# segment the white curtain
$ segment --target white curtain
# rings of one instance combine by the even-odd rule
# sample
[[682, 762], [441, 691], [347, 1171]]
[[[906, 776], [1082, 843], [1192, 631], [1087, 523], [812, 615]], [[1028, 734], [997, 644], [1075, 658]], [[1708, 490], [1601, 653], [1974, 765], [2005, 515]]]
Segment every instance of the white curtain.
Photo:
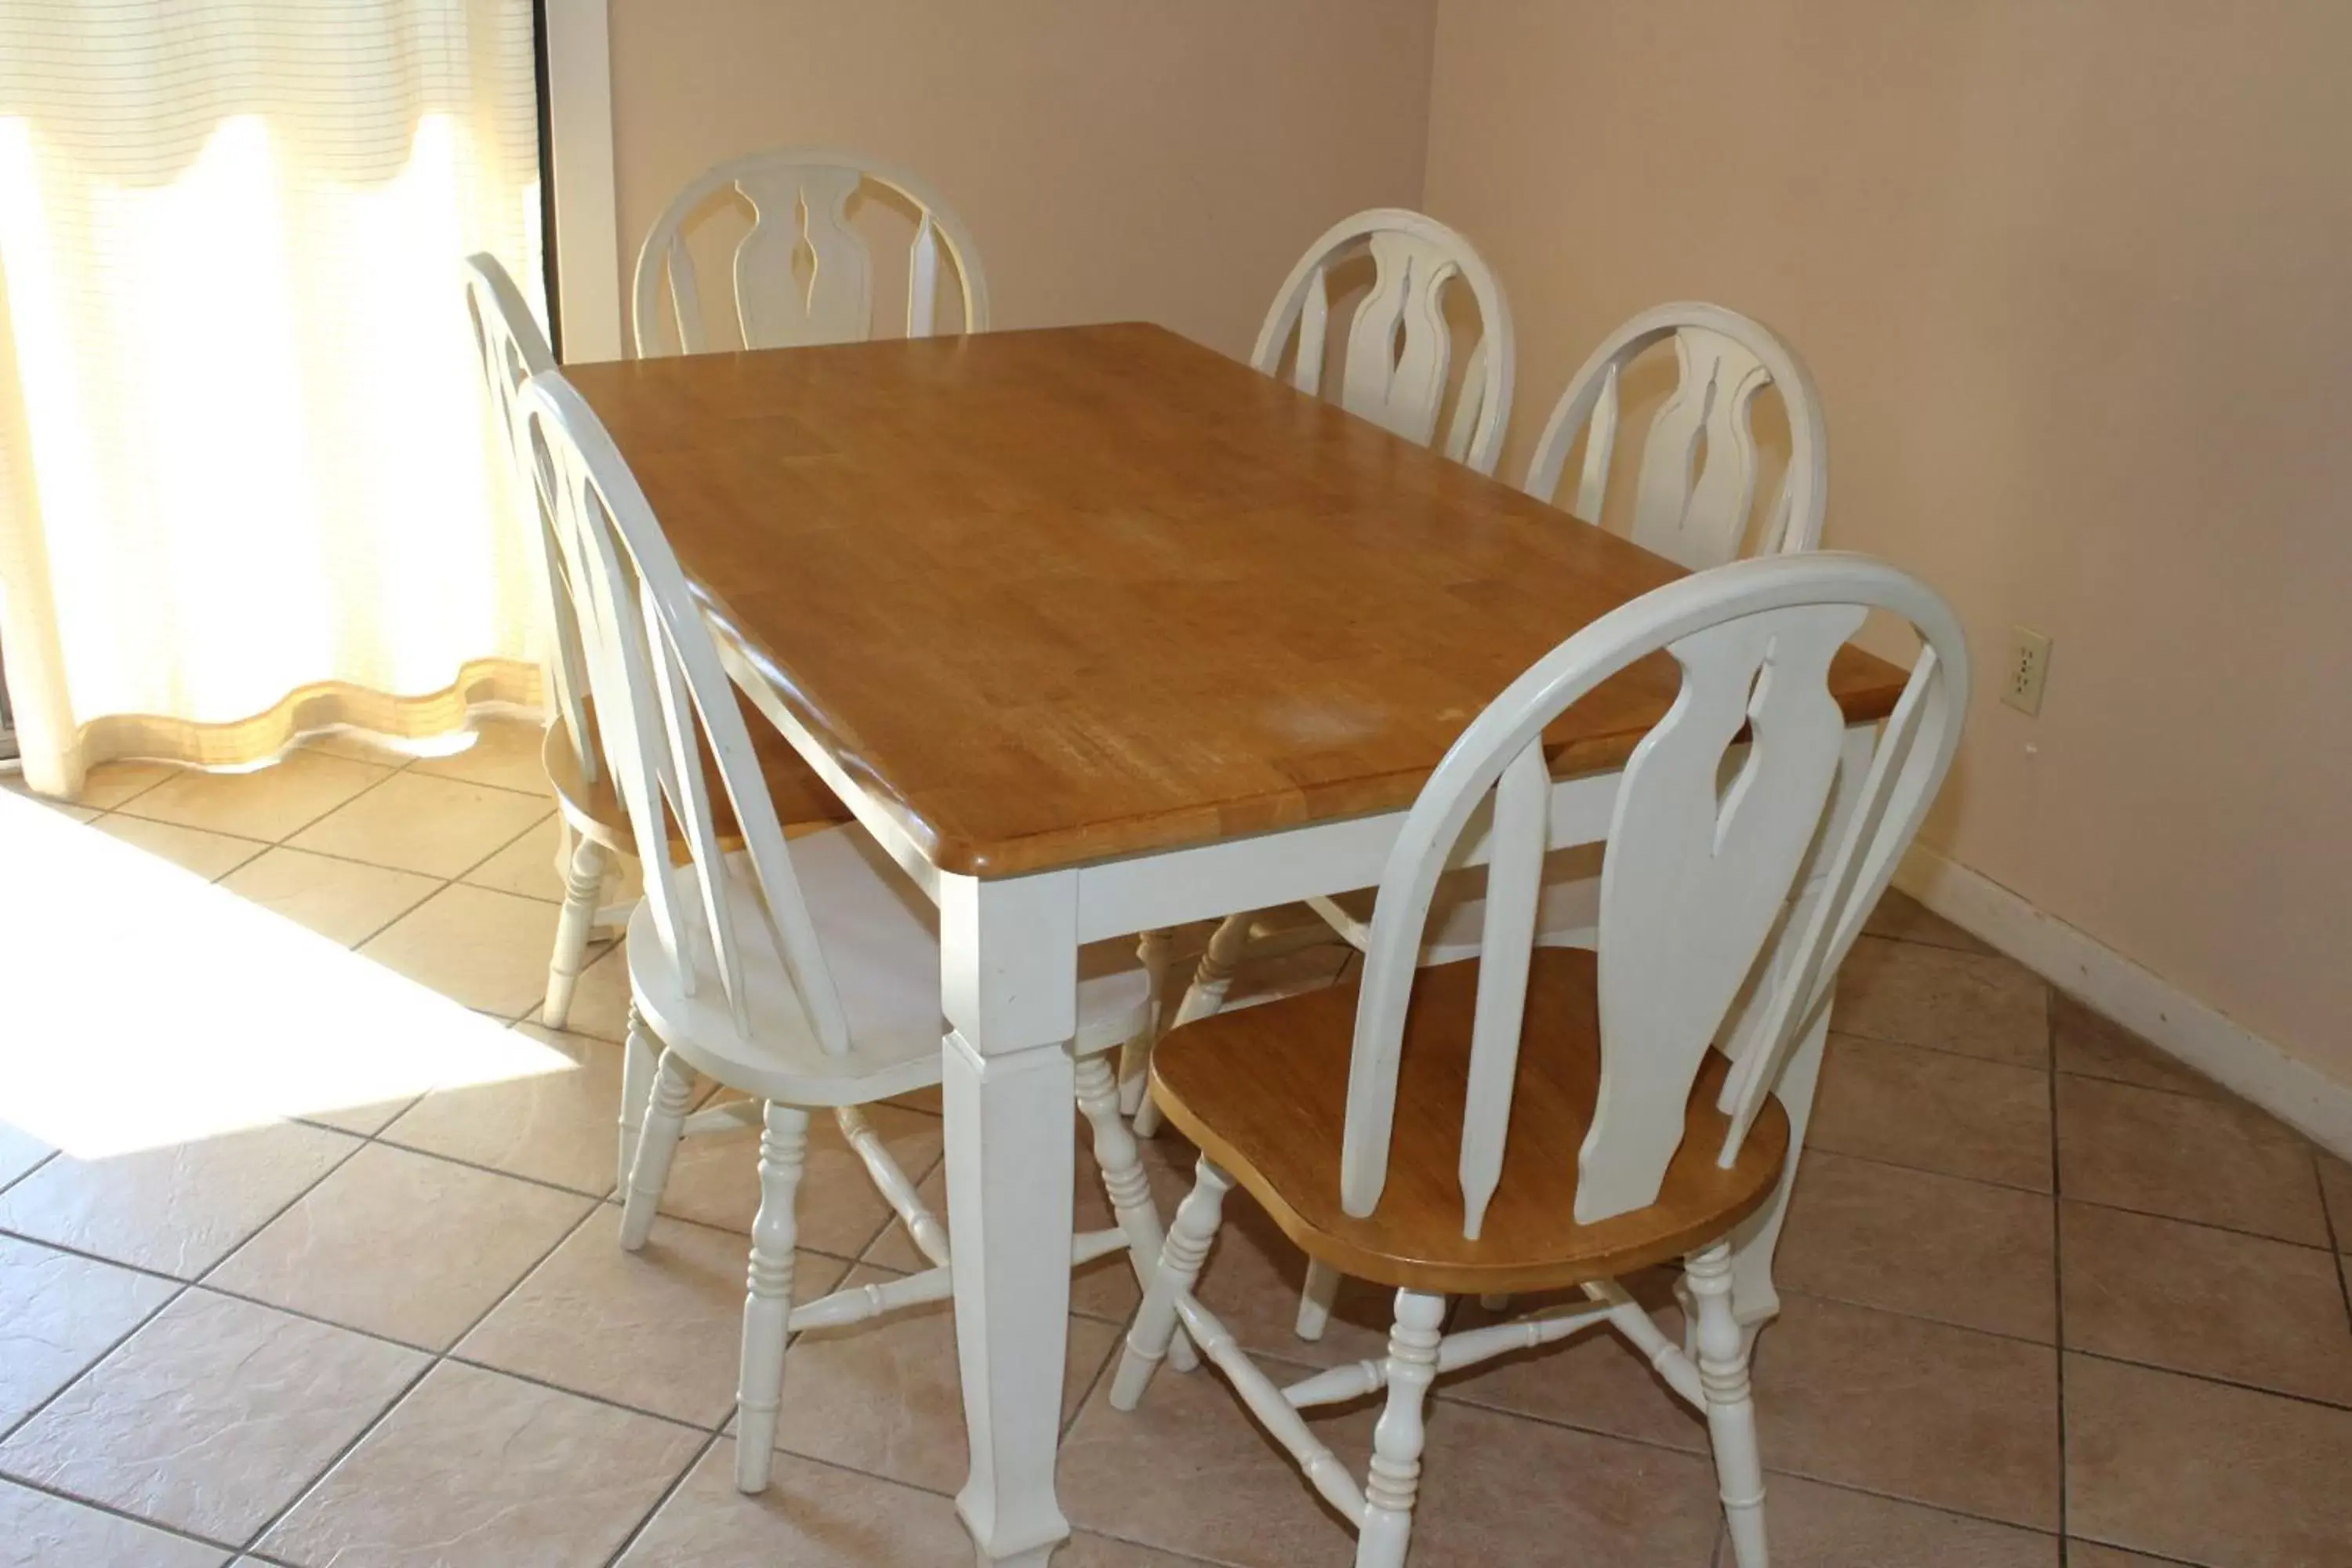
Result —
[[536, 298], [540, 270], [537, 123], [530, 0], [0, 0], [0, 639], [32, 787], [69, 795], [87, 765], [129, 754], [231, 766], [268, 758], [301, 731], [342, 723], [414, 737], [462, 724], [469, 702], [535, 698], [529, 560], [488, 427], [457, 267], [469, 251], [492, 251]]

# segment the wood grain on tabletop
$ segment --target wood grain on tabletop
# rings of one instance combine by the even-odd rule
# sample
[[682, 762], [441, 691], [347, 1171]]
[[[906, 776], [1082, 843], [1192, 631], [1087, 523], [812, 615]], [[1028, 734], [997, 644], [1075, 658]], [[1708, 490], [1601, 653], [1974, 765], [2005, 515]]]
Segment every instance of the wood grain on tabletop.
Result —
[[[1408, 805], [1466, 721], [1540, 654], [1608, 610], [1682, 574], [1657, 556], [1162, 329], [1126, 324], [612, 363], [565, 370], [629, 460], [683, 563], [735, 631], [784, 677], [783, 696], [816, 736], [886, 801], [942, 870], [998, 877]], [[1547, 731], [1556, 774], [1618, 764], [1672, 702], [1677, 676], [1662, 655], [1603, 687]], [[1831, 683], [1852, 719], [1883, 718], [1900, 693], [1902, 671], [1851, 647], [1840, 655]]]

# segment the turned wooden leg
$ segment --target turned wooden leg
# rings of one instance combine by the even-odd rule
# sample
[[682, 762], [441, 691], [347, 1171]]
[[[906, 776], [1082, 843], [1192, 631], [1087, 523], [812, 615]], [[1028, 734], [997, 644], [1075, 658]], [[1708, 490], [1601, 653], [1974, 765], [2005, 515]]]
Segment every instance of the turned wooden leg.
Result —
[[1295, 1328], [1296, 1336], [1304, 1341], [1318, 1341], [1326, 1331], [1341, 1281], [1339, 1271], [1320, 1260], [1309, 1258]]
[[625, 1251], [641, 1249], [649, 1234], [684, 1124], [695, 1084], [694, 1071], [674, 1049], [665, 1049], [661, 1056], [625, 1194], [621, 1230], [621, 1243]]
[[566, 893], [558, 921], [541, 1016], [541, 1023], [551, 1029], [564, 1027], [598, 910], [608, 857], [601, 845], [583, 836], [579, 839], [566, 870]]
[[[1227, 917], [1213, 934], [1171, 1026], [1171, 1030], [1221, 1011], [1237, 964], [1247, 947], [1254, 915], [1246, 912]], [[1135, 1115], [1137, 1134], [1148, 1137], [1156, 1133], [1162, 1121], [1158, 1108], [1147, 1093]]]
[[1751, 1337], [1738, 1322], [1733, 1301], [1732, 1248], [1727, 1240], [1689, 1256], [1685, 1273], [1697, 1310], [1697, 1362], [1718, 1481], [1737, 1568], [1769, 1568], [1763, 1510], [1765, 1489], [1748, 1371]]
[[1118, 1102], [1121, 1114], [1132, 1118], [1139, 1111], [1149, 1096], [1149, 1068], [1152, 1050], [1161, 1032], [1168, 971], [1171, 965], [1174, 932], [1162, 929], [1143, 933], [1139, 940], [1138, 957], [1147, 974], [1150, 1000], [1146, 1026], [1139, 1036], [1122, 1047], [1118, 1079]]
[[769, 1484], [785, 1365], [796, 1244], [795, 1198], [804, 1164], [808, 1115], [803, 1110], [771, 1101], [766, 1106], [759, 1163], [761, 1200], [752, 1228], [739, 1380], [736, 1484], [745, 1493], [761, 1492]]
[[1374, 1433], [1374, 1448], [1365, 1496], [1366, 1505], [1355, 1562], [1358, 1568], [1402, 1568], [1406, 1558], [1425, 1440], [1425, 1400], [1434, 1377], [1445, 1304], [1444, 1296], [1410, 1290], [1399, 1290], [1387, 1359], [1387, 1403]]
[[1112, 1387], [1111, 1402], [1115, 1409], [1132, 1412], [1167, 1352], [1177, 1329], [1177, 1298], [1192, 1291], [1220, 1224], [1223, 1201], [1232, 1185], [1230, 1177], [1204, 1156], [1198, 1163], [1195, 1186], [1177, 1212], [1129, 1335]]
[[625, 1036], [621, 1101], [618, 1121], [618, 1143], [615, 1188], [625, 1198], [634, 1168], [640, 1132], [653, 1087], [660, 1050], [633, 1000], [628, 1009]]
[[[1118, 1110], [1118, 1087], [1108, 1058], [1095, 1055], [1075, 1064], [1077, 1101], [1092, 1130], [1095, 1157], [1117, 1220], [1128, 1241], [1131, 1266], [1140, 1287], [1147, 1290], [1162, 1248], [1163, 1237], [1135, 1136]], [[1199, 1364], [1188, 1341], [1179, 1332], [1170, 1351], [1180, 1370], [1191, 1370]]]

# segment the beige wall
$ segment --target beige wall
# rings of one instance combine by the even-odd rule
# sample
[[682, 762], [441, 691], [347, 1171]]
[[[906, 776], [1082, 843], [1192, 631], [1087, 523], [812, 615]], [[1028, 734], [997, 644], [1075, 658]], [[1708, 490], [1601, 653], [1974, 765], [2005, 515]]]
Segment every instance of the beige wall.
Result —
[[613, 82], [618, 214], [625, 281], [644, 232], [675, 190], [709, 163], [766, 146], [797, 144], [854, 148], [919, 172], [964, 216], [986, 261], [1000, 328], [1139, 317], [1156, 321], [1236, 355], [1245, 354], [1270, 299], [1303, 247], [1331, 220], [1364, 205], [1413, 204], [1421, 193], [1434, 0], [1002, 0], [957, 4], [894, 0], [612, 0]]
[[[1514, 473], [1562, 379], [1608, 327], [1640, 307], [1680, 296], [1713, 299], [1758, 315], [1788, 336], [1817, 374], [1832, 436], [1829, 542], [1886, 555], [1943, 589], [1964, 615], [1980, 677], [1960, 774], [1929, 836], [1956, 857], [2344, 1081], [2352, 1078], [2352, 453], [2338, 393], [2352, 362], [2352, 97], [2342, 90], [2352, 7], [2298, 0], [1443, 0], [1435, 57], [1426, 206], [1475, 237], [1510, 289], [1521, 339], [1520, 416], [1505, 471]], [[2046, 706], [2037, 721], [1996, 705], [1990, 691], [2013, 621], [2055, 637]]]

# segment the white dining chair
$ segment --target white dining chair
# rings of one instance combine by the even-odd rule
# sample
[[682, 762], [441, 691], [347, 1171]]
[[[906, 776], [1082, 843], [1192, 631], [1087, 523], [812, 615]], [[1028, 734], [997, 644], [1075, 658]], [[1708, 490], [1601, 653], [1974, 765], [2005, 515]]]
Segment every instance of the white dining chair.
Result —
[[[542, 667], [551, 717], [542, 740], [541, 761], [558, 807], [561, 832], [556, 868], [564, 886], [541, 1018], [548, 1027], [563, 1028], [591, 942], [599, 931], [617, 935], [628, 917], [628, 905], [604, 905], [604, 889], [618, 860], [634, 857], [638, 849], [625, 810], [599, 759], [593, 694], [589, 689], [571, 585], [554, 537], [548, 494], [520, 443], [515, 406], [524, 382], [555, 365], [550, 346], [510, 276], [495, 258], [484, 252], [464, 261], [467, 305], [500, 450], [506, 458], [514, 503], [522, 514], [548, 645]], [[781, 819], [793, 826], [846, 821], [849, 812], [771, 726], [758, 726], [760, 765]], [[635, 1115], [625, 1093], [622, 1114], [620, 1181], [634, 1150]], [[650, 1079], [651, 1060], [636, 1063], [632, 1080], [639, 1091]]]
[[[1630, 535], [1635, 542], [1693, 571], [1714, 567], [1748, 555], [1817, 550], [1822, 527], [1829, 461], [1820, 395], [1801, 361], [1769, 328], [1743, 314], [1705, 302], [1675, 302], [1643, 310], [1617, 328], [1588, 357], [1554, 406], [1531, 457], [1524, 489], [1542, 500], [1555, 500], [1568, 458], [1584, 437], [1573, 513], [1589, 521], [1601, 521], [1621, 433], [1622, 377], [1638, 360], [1671, 346], [1677, 373], [1675, 385], [1655, 408], [1639, 447]], [[1547, 945], [1591, 947], [1595, 938], [1601, 885], [1596, 851], [1591, 846], [1549, 857], [1540, 895], [1537, 940]], [[1465, 869], [1441, 879], [1424, 937], [1424, 963], [1444, 963], [1475, 955], [1483, 933], [1485, 878]], [[1228, 920], [1211, 938], [1176, 1016], [1181, 1021], [1216, 1011], [1255, 942], [1246, 921]], [[1754, 426], [1755, 404], [1768, 388], [1780, 395], [1789, 429], [1790, 453], [1776, 496], [1759, 516], [1755, 501], [1761, 459]], [[1336, 934], [1360, 952], [1369, 941], [1375, 893], [1368, 889], [1306, 900]], [[1309, 1268], [1297, 1327], [1301, 1338], [1320, 1338], [1339, 1284], [1328, 1269]]]
[[[1372, 276], [1348, 324], [1340, 362], [1339, 405], [1419, 445], [1433, 444], [1453, 378], [1454, 331], [1446, 299], [1455, 286], [1467, 289], [1476, 309], [1478, 334], [1467, 353], [1442, 450], [1447, 457], [1490, 476], [1498, 461], [1511, 406], [1514, 368], [1513, 330], [1507, 298], [1494, 271], [1464, 236], [1431, 216], [1407, 209], [1381, 208], [1359, 212], [1333, 225], [1307, 249], [1281, 287], [1262, 325], [1250, 360], [1254, 369], [1280, 376], [1308, 395], [1320, 395], [1328, 355], [1332, 273], [1369, 257]], [[1189, 1020], [1222, 1005], [1234, 972], [1243, 962], [1297, 946], [1300, 931], [1266, 929], [1255, 910], [1230, 916], [1211, 938], [1177, 1016]], [[1121, 1068], [1121, 1100], [1144, 1137], [1157, 1132], [1158, 1114], [1144, 1094], [1150, 1045], [1149, 1037], [1129, 1051]], [[1161, 994], [1173, 953], [1172, 931], [1145, 932], [1139, 952]]]
[[846, 153], [785, 148], [721, 163], [688, 182], [656, 218], [638, 252], [634, 279], [634, 329], [638, 355], [706, 352], [710, 346], [690, 236], [723, 206], [749, 206], [751, 225], [733, 248], [730, 269], [737, 342], [724, 346], [756, 349], [867, 341], [875, 333], [874, 259], [850, 216], [854, 202], [871, 197], [909, 209], [916, 227], [908, 254], [905, 326], [908, 337], [928, 337], [941, 330], [938, 307], [949, 270], [965, 332], [987, 331], [990, 298], [979, 251], [963, 224], [926, 184], [908, 173]]
[[[1411, 808], [1384, 872], [1360, 984], [1203, 1018], [1159, 1042], [1150, 1092], [1202, 1152], [1195, 1184], [1176, 1215], [1114, 1377], [1111, 1405], [1132, 1411], [1181, 1324], [1358, 1536], [1357, 1568], [1397, 1568], [1406, 1561], [1433, 1376], [1607, 1323], [1706, 1422], [1735, 1562], [1767, 1568], [1763, 1478], [1748, 1367], [1752, 1342], [1735, 1304], [1734, 1228], [1771, 1200], [1793, 1151], [1780, 1078], [1949, 768], [1966, 707], [1969, 666], [1958, 623], [1940, 597], [1894, 568], [1858, 556], [1813, 553], [1738, 563], [1670, 584], [1593, 622], [1540, 659], [1470, 723]], [[1276, 1386], [1192, 1291], [1236, 1182], [1310, 1258], [1396, 1289], [1388, 1354]], [[1627, 763], [1612, 808], [1596, 949], [1538, 946], [1538, 901], [1550, 824], [1544, 727], [1614, 674], [1661, 651], [1680, 666], [1681, 696]], [[1832, 659], [1874, 610], [1908, 621], [1925, 645], [1837, 832], [1822, 835], [1841, 780], [1846, 723], [1826, 684]], [[1476, 959], [1425, 967], [1422, 949], [1433, 897], [1474, 817], [1483, 816], [1490, 854], [1484, 931]], [[1298, 1412], [1385, 1392], [1367, 1481], [1358, 1483]], [[1442, 1331], [1451, 1295], [1578, 1289], [1585, 1304], [1448, 1335]], [[1678, 1259], [1694, 1310], [1682, 1345], [1672, 1342], [1620, 1282], [1631, 1271]], [[1819, 896], [1789, 920], [1791, 895], [1815, 863], [1825, 868]]]
[[1432, 445], [1453, 377], [1454, 334], [1447, 312], [1447, 293], [1456, 283], [1468, 289], [1477, 310], [1479, 334], [1469, 350], [1442, 450], [1482, 473], [1493, 474], [1509, 419], [1513, 371], [1512, 327], [1507, 299], [1494, 272], [1465, 237], [1425, 214], [1384, 207], [1354, 214], [1332, 226], [1308, 247], [1284, 283], [1264, 323], [1250, 359], [1255, 369], [1276, 375], [1287, 357], [1292, 385], [1319, 396], [1328, 357], [1331, 272], [1355, 258], [1369, 256], [1374, 275], [1350, 319], [1342, 351], [1339, 405], [1417, 444]]
[[[952, 1294], [950, 1239], [859, 1108], [940, 1082], [943, 1036], [936, 908], [856, 823], [786, 840], [769, 799], [745, 720], [701, 610], [642, 492], [600, 422], [559, 372], [533, 376], [520, 397], [530, 452], [550, 476], [558, 537], [575, 595], [606, 762], [641, 842], [667, 838], [674, 822], [685, 853], [645, 861], [646, 895], [628, 924], [629, 1045], [661, 1052], [623, 1204], [621, 1245], [634, 1251], [647, 1239], [700, 1073], [753, 1100], [701, 1115], [759, 1121], [761, 1201], [752, 1228], [739, 1390], [738, 1487], [754, 1492], [767, 1485], [790, 1332], [847, 1324]], [[1076, 1041], [1077, 1095], [1118, 1227], [1074, 1238], [1073, 1265], [1126, 1248], [1139, 1279], [1159, 1250], [1161, 1228], [1105, 1054], [1143, 1028], [1150, 1000], [1145, 974], [1117, 948], [1099, 944], [1082, 953]], [[828, 1110], [932, 1268], [793, 1305], [796, 1199], [811, 1110]], [[720, 795], [735, 818], [741, 847], [726, 850], [716, 827]]]

